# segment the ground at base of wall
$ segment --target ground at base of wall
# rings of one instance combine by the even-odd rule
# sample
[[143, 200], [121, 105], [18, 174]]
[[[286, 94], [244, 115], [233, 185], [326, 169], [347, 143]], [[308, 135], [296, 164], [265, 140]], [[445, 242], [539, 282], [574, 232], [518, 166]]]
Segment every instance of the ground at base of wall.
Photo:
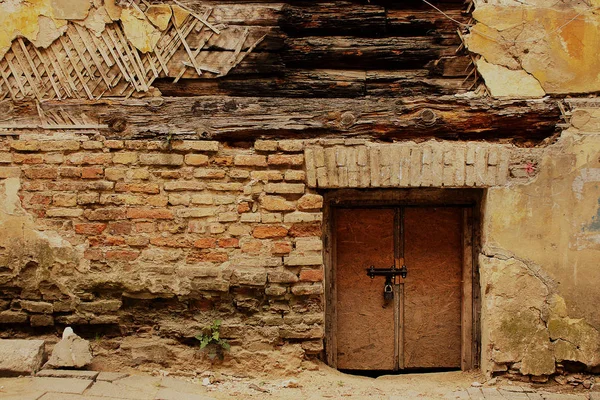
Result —
[[[158, 374], [120, 374], [103, 372], [92, 378], [54, 377], [28, 377], [0, 379], [0, 396], [4, 399], [27, 399], [46, 400], [55, 399], [82, 400], [91, 398], [105, 400], [125, 397], [140, 400], [181, 399], [208, 400], [251, 398], [289, 399], [344, 398], [392, 399], [397, 400], [420, 398], [429, 399], [500, 399], [595, 400], [600, 399], [600, 392], [575, 390], [549, 385], [538, 388], [497, 380], [493, 386], [486, 384], [479, 387], [472, 386], [483, 378], [479, 372], [452, 372], [421, 374], [387, 375], [375, 379], [344, 374], [319, 363], [313, 363], [313, 370], [306, 370], [291, 377], [280, 377], [244, 378], [209, 371], [197, 377], [166, 376]], [[70, 375], [78, 371], [68, 371]]]

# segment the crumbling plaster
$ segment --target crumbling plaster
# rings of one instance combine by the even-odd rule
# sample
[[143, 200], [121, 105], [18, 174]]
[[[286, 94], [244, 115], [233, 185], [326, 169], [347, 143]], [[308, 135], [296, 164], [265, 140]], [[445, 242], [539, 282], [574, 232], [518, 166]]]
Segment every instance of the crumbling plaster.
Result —
[[8, 51], [13, 40], [18, 37], [25, 37], [38, 47], [46, 48], [66, 31], [67, 23], [71, 21], [86, 27], [97, 35], [101, 34], [106, 24], [121, 19], [125, 34], [130, 42], [142, 52], [148, 52], [152, 50], [160, 37], [160, 32], [166, 29], [168, 22], [171, 17], [171, 7], [176, 9], [177, 14], [190, 14], [177, 5], [167, 6], [168, 12], [164, 9], [153, 7], [147, 16], [138, 8], [131, 5], [124, 7], [112, 0], [97, 0], [92, 3], [90, 0], [38, 0], [31, 2], [20, 0], [0, 1], [0, 59]]
[[595, 110], [578, 110], [574, 114], [586, 114], [589, 118], [587, 123], [578, 122], [580, 129], [573, 127], [563, 132], [558, 142], [546, 148], [541, 158], [538, 176], [530, 183], [491, 188], [487, 191], [482, 232], [482, 252], [480, 259], [482, 298], [482, 363], [486, 372], [503, 371], [512, 366], [523, 374], [548, 375], [555, 371], [555, 362], [570, 361], [579, 362], [591, 367], [600, 365], [600, 317], [596, 306], [600, 302], [598, 261], [600, 257], [600, 227], [597, 222], [600, 217], [600, 164], [600, 134], [587, 131], [598, 122]]
[[581, 1], [569, 2], [544, 0], [524, 2], [513, 0], [477, 0], [473, 16], [476, 23], [465, 38], [465, 42], [469, 50], [476, 55], [478, 71], [482, 76], [491, 94], [496, 97], [508, 97], [517, 98], [540, 97], [546, 94], [585, 93], [600, 91], [600, 66], [597, 62], [597, 50], [600, 44], [600, 18], [598, 1], [585, 2]]

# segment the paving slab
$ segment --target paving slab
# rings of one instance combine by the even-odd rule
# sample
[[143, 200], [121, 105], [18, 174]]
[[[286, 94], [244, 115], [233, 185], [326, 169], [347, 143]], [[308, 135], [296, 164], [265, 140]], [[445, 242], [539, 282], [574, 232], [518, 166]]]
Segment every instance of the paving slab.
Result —
[[40, 369], [45, 353], [44, 340], [0, 339], [0, 376], [7, 376], [30, 375], [36, 372]]
[[44, 394], [44, 392], [36, 391], [34, 392], [30, 392], [11, 395], [5, 395], [0, 392], [0, 398], [3, 400], [37, 400], [41, 398]]
[[55, 370], [48, 369], [40, 371], [35, 375], [38, 377], [47, 377], [66, 378], [87, 379], [91, 380], [95, 380], [100, 373], [96, 371], [76, 370], [67, 370], [59, 369]]
[[155, 396], [153, 400], [216, 400], [214, 397], [210, 397], [202, 395], [184, 392], [179, 391], [171, 388], [161, 388]]
[[36, 378], [31, 378], [31, 389], [34, 390], [46, 392], [69, 393], [81, 394], [92, 384], [91, 380], [84, 379], [70, 378], [34, 377]]
[[120, 379], [125, 378], [129, 376], [130, 375], [125, 373], [111, 372], [100, 372], [98, 376], [96, 377], [96, 381], [102, 381], [113, 382]]
[[475, 387], [471, 387], [467, 389], [467, 391], [469, 395], [472, 400], [482, 400], [485, 398], [480, 388]]
[[499, 389], [499, 392], [508, 400], [529, 400], [528, 394], [522, 391], [510, 391], [503, 389]]
[[105, 397], [90, 396], [84, 395], [76, 394], [54, 393], [47, 393], [38, 400], [115, 400]]
[[481, 389], [483, 394], [486, 400], [504, 400], [506, 399], [500, 392], [497, 388], [488, 387], [484, 387], [482, 388]]
[[128, 400], [150, 400], [154, 398], [159, 389], [158, 384], [136, 387], [122, 385], [116, 384], [121, 381], [111, 382], [107, 382], [101, 381], [96, 383], [84, 393], [87, 396], [95, 396], [113, 399]]
[[543, 399], [548, 400], [587, 400], [588, 398], [589, 397], [585, 394], [564, 394], [558, 393], [540, 392], [540, 395], [541, 393]]

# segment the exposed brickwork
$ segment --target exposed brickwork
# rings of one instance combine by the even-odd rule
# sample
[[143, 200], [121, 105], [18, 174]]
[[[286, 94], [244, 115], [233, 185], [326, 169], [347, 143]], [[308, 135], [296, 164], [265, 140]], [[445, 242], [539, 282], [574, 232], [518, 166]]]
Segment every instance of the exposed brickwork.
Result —
[[[303, 144], [299, 140], [287, 145], [272, 141], [258, 141], [255, 148], [231, 148], [214, 141], [151, 141], [79, 140], [7, 140], [0, 144], [0, 178], [20, 178], [20, 198], [23, 209], [35, 217], [35, 226], [55, 231], [71, 245], [80, 249], [76, 274], [61, 275], [61, 285], [48, 294], [41, 287], [30, 287], [23, 281], [3, 280], [0, 286], [0, 324], [27, 324], [37, 327], [59, 324], [118, 324], [125, 332], [134, 325], [157, 327], [168, 336], [191, 337], [217, 317], [223, 319], [223, 333], [230, 340], [249, 346], [257, 340], [275, 345], [285, 341], [304, 342], [308, 353], [319, 353], [324, 331], [321, 240], [322, 197], [305, 186]], [[177, 313], [166, 313], [151, 306], [135, 313], [131, 308], [154, 299], [176, 303]], [[203, 314], [197, 316], [194, 303], [206, 302]], [[36, 272], [44, 269], [42, 260], [34, 260]], [[240, 328], [240, 317], [244, 326], [253, 326], [251, 332]]]

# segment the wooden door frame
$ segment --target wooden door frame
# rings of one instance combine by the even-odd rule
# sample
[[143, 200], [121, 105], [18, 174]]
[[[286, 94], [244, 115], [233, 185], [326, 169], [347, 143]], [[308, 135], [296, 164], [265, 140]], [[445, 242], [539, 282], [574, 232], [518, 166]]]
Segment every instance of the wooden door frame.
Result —
[[461, 367], [463, 371], [479, 368], [481, 351], [480, 310], [480, 295], [479, 272], [477, 266], [477, 257], [480, 241], [480, 219], [484, 189], [456, 189], [416, 188], [414, 189], [392, 189], [370, 190], [343, 189], [324, 192], [324, 205], [323, 214], [324, 226], [323, 241], [324, 245], [325, 295], [325, 354], [327, 365], [337, 369], [337, 318], [336, 305], [337, 295], [335, 283], [336, 248], [334, 209], [338, 207], [365, 207], [442, 206], [465, 206], [463, 217], [463, 276], [461, 322]]

